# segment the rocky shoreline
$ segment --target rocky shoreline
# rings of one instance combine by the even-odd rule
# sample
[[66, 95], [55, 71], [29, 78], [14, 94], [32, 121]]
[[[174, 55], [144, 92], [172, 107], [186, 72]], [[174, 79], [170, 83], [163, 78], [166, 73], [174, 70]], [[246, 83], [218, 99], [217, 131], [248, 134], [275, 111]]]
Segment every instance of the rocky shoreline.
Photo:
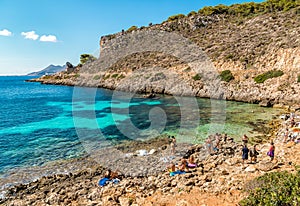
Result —
[[[119, 205], [123, 206], [128, 205], [173, 205], [184, 200], [185, 205], [220, 205], [224, 204], [229, 205], [235, 205], [248, 194], [243, 192], [243, 187], [248, 181], [267, 172], [287, 170], [291, 172], [296, 171], [295, 166], [300, 164], [300, 144], [294, 144], [290, 142], [287, 144], [283, 143], [284, 133], [286, 126], [286, 121], [277, 119], [275, 121], [279, 123], [277, 130], [271, 137], [276, 146], [276, 156], [274, 161], [270, 162], [268, 157], [265, 155], [269, 146], [268, 142], [259, 144], [260, 153], [257, 164], [243, 164], [241, 157], [241, 143], [230, 140], [220, 142], [220, 150], [215, 154], [209, 154], [206, 145], [196, 145], [190, 146], [178, 145], [176, 155], [171, 161], [177, 162], [183, 157], [187, 157], [192, 154], [196, 157], [196, 163], [200, 166], [194, 169], [191, 169], [185, 174], [170, 177], [168, 173], [163, 171], [167, 163], [158, 161], [162, 157], [169, 156], [170, 148], [168, 139], [155, 140], [147, 142], [143, 142], [132, 147], [127, 144], [121, 146], [116, 150], [121, 150], [126, 154], [132, 154], [132, 156], [128, 156], [127, 160], [132, 167], [140, 171], [135, 163], [142, 162], [146, 163], [142, 167], [148, 169], [154, 168], [156, 169], [146, 174], [140, 174], [137, 172], [134, 176], [129, 170], [120, 176], [121, 180], [119, 184], [110, 183], [101, 189], [97, 185], [98, 180], [103, 176], [106, 169], [100, 165], [98, 161], [93, 160], [94, 162], [90, 168], [83, 168], [80, 172], [56, 175], [45, 177], [25, 185], [20, 185], [10, 188], [6, 194], [6, 198], [0, 200], [0, 205]], [[143, 147], [149, 153], [146, 155], [138, 155]], [[123, 160], [117, 163], [122, 167], [127, 167]], [[300, 121], [299, 113], [296, 113], [296, 122]]]
[[[300, 85], [296, 84], [292, 94], [288, 91], [281, 92], [280, 98], [278, 98], [278, 92], [275, 92], [268, 89], [266, 93], [267, 86], [263, 85], [259, 85], [254, 83], [249, 83], [241, 82], [237, 85], [233, 85], [229, 83], [221, 82], [221, 88], [225, 88], [225, 93], [223, 98], [229, 101], [234, 101], [247, 103], [258, 104], [263, 107], [270, 107], [294, 110], [300, 110], [300, 103], [297, 97], [298, 94], [294, 92], [300, 89]], [[102, 88], [111, 90], [115, 91], [115, 90], [132, 93], [147, 94], [154, 94], [152, 93], [180, 96], [193, 96], [201, 98], [210, 98], [214, 99], [219, 97], [211, 96], [208, 92], [204, 92], [200, 89], [196, 87], [194, 88], [195, 92], [188, 94], [182, 94], [180, 91], [176, 92], [169, 91], [167, 88], [158, 88], [154, 86], [141, 86], [128, 80], [124, 83], [119, 84], [115, 82], [108, 82], [105, 79], [104, 82], [98, 83], [88, 83], [89, 80], [81, 80], [77, 79], [76, 74], [59, 73], [57, 76], [61, 76], [60, 78], [52, 77], [42, 77], [34, 79], [27, 80], [27, 82], [38, 82], [42, 84], [59, 85], [77, 87], [75, 86], [83, 87], [87, 87]], [[162, 83], [156, 82], [155, 84], [167, 85], [168, 83], [164, 82]], [[276, 83], [273, 80], [271, 84]], [[236, 88], [240, 88], [237, 91]]]

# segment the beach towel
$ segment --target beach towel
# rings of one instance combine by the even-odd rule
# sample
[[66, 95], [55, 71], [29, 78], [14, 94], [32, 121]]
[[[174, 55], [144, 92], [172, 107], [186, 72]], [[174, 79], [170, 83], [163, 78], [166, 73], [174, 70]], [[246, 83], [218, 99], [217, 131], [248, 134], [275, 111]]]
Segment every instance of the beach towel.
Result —
[[170, 172], [170, 176], [174, 176], [178, 174], [185, 174], [186, 172], [178, 170], [174, 172]]
[[106, 178], [101, 178], [103, 179], [99, 180], [98, 185], [103, 187], [104, 186], [110, 181], [110, 179], [105, 177]]

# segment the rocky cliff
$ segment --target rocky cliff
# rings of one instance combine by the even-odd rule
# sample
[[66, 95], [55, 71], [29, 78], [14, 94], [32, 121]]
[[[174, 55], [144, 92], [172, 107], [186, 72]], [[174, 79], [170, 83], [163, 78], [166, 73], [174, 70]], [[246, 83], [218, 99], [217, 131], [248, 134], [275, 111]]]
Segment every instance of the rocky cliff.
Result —
[[[177, 95], [190, 95], [209, 98], [223, 98], [229, 100], [258, 103], [264, 106], [281, 105], [298, 105], [300, 101], [299, 97], [300, 85], [300, 31], [299, 4], [295, 4], [292, 8], [284, 9], [272, 9], [266, 12], [256, 12], [259, 4], [254, 4], [252, 15], [233, 14], [229, 12], [212, 12], [203, 15], [203, 9], [198, 12], [191, 12], [188, 16], [180, 15], [174, 16], [163, 23], [139, 28], [133, 27], [126, 31], [102, 37], [100, 41], [101, 54], [99, 59], [91, 63], [84, 65], [73, 73], [64, 72], [54, 76], [35, 80], [44, 83], [100, 87], [119, 90], [144, 93], [153, 92]], [[222, 76], [225, 70], [230, 78]], [[256, 79], [261, 74], [262, 82]], [[273, 75], [273, 73], [280, 73], [280, 75]]]

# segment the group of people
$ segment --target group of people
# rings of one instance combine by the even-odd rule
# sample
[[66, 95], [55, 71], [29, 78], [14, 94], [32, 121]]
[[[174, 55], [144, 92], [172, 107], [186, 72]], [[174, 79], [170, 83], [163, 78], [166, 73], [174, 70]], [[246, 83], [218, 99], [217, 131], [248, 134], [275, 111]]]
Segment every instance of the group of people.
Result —
[[[241, 149], [242, 155], [243, 165], [245, 162], [245, 161], [249, 159], [249, 155], [250, 157], [250, 163], [256, 163], [257, 161], [257, 157], [259, 154], [258, 150], [259, 151], [261, 151], [257, 148], [257, 144], [253, 145], [251, 149], [249, 149], [247, 145], [248, 141], [248, 139], [247, 135], [244, 134], [242, 138], [243, 146], [242, 151]], [[267, 154], [270, 158], [270, 161], [273, 161], [275, 154], [275, 148], [274, 143], [272, 140], [270, 143], [270, 147], [267, 153]]]
[[219, 153], [218, 152], [221, 148], [221, 142], [222, 140], [225, 144], [228, 141], [233, 141], [233, 138], [229, 138], [227, 134], [221, 135], [223, 134], [216, 133], [215, 135], [211, 135], [207, 138], [206, 143], [206, 147], [208, 151], [211, 155], [215, 154]]
[[300, 134], [299, 136], [300, 130], [300, 123], [295, 121], [295, 115], [296, 114], [292, 113], [286, 118], [286, 128], [284, 132], [283, 144], [284, 143], [292, 142], [299, 143], [300, 143]]
[[[178, 164], [171, 162], [167, 167], [167, 171], [169, 172], [170, 176], [174, 176], [178, 174], [185, 174], [190, 169], [198, 167], [195, 161], [195, 157], [193, 154], [188, 157], [188, 159], [182, 158]], [[211, 155], [217, 154], [221, 147], [220, 143], [222, 140], [225, 144], [228, 141], [233, 141], [233, 138], [229, 138], [226, 134], [222, 135], [217, 133], [214, 135], [210, 135], [206, 141], [206, 147]], [[258, 155], [260, 150], [257, 148], [257, 144], [254, 145], [249, 149], [247, 145], [249, 140], [246, 134], [242, 136], [243, 147], [241, 151], [242, 155], [243, 164], [248, 160], [250, 155], [250, 163], [256, 163]], [[110, 182], [117, 184], [120, 180], [119, 177], [118, 172], [114, 172], [110, 170], [107, 170], [103, 178], [99, 180], [98, 184], [101, 188]], [[275, 154], [275, 148], [274, 143], [275, 142], [271, 141], [269, 150], [268, 150], [267, 154], [270, 158], [270, 161], [273, 161]], [[170, 137], [170, 146], [171, 154], [175, 156], [176, 142], [176, 138], [173, 136]]]
[[[169, 172], [170, 176], [174, 176], [178, 174], [184, 174], [189, 171], [189, 169], [198, 167], [197, 166], [196, 162], [195, 164], [195, 159], [194, 155], [190, 155], [190, 156], [188, 159], [182, 158], [178, 164], [176, 165], [175, 163], [171, 162], [167, 167], [167, 171]], [[175, 156], [175, 152], [177, 145], [175, 136], [169, 136], [170, 149], [171, 155]]]
[[178, 174], [184, 174], [190, 170], [188, 169], [196, 168], [197, 166], [194, 155], [191, 155], [188, 159], [182, 158], [177, 166], [173, 163], [169, 163], [171, 164], [167, 167], [167, 171], [169, 172], [170, 176], [174, 176]]

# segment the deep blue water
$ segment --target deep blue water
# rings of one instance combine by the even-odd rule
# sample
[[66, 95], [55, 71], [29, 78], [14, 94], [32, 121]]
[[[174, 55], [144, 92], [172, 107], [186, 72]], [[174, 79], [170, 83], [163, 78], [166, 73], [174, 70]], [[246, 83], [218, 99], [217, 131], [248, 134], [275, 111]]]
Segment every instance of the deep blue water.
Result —
[[[30, 83], [24, 81], [33, 77], [0, 77], [0, 173], [5, 174], [8, 170], [25, 167], [39, 166], [51, 161], [80, 157], [93, 150], [117, 143], [121, 140], [128, 139], [141, 139], [157, 135], [164, 132], [175, 134], [180, 126], [190, 130], [185, 131], [185, 137], [189, 136], [194, 140], [205, 136], [212, 129], [217, 132], [225, 132], [238, 138], [242, 133], [251, 132], [252, 127], [247, 123], [261, 119], [270, 119], [274, 110], [259, 107], [255, 105], [232, 102], [221, 102], [204, 99], [184, 98], [187, 102], [184, 107], [178, 103], [178, 99], [168, 96], [162, 96], [158, 99], [145, 99], [138, 95], [133, 97], [125, 93], [119, 94], [105, 89], [83, 88], [63, 86], [45, 85], [38, 83]], [[193, 101], [196, 100], [197, 107], [196, 109]], [[186, 119], [181, 118], [188, 113]], [[222, 112], [223, 108], [227, 113]]]

